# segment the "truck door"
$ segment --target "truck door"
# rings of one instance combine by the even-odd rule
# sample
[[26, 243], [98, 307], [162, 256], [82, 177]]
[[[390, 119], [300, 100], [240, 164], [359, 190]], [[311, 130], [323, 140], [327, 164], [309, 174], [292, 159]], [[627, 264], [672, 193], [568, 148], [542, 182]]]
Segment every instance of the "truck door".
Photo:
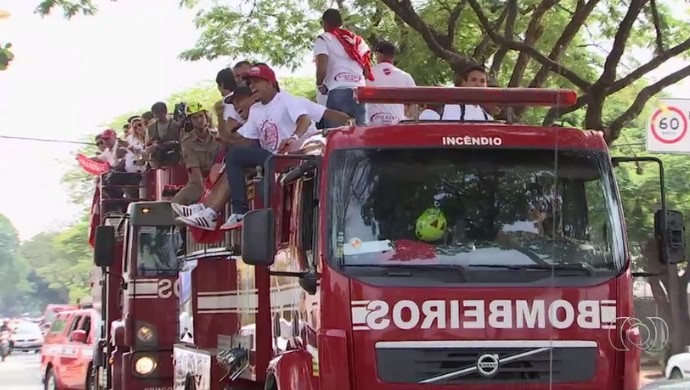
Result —
[[86, 333], [85, 343], [76, 342], [75, 347], [78, 351], [78, 357], [75, 366], [76, 380], [78, 381], [76, 385], [79, 388], [85, 388], [86, 380], [89, 373], [89, 365], [93, 358], [94, 348], [93, 344], [92, 317], [88, 312], [83, 318], [78, 328]]
[[79, 329], [79, 326], [83, 319], [83, 314], [78, 314], [73, 316], [65, 339], [60, 357], [59, 365], [60, 369], [60, 377], [64, 386], [71, 388], [79, 385], [79, 372], [78, 368], [79, 364], [79, 353], [80, 347], [77, 342], [72, 341], [72, 335], [74, 331]]

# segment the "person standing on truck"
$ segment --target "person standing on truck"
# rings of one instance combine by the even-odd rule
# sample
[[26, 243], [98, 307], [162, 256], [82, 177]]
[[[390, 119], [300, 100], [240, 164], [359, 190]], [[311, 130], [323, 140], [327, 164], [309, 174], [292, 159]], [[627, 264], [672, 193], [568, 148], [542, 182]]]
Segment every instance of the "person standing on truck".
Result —
[[[366, 108], [364, 104], [356, 102], [353, 92], [355, 88], [365, 85], [365, 79], [374, 80], [371, 67], [370, 56], [370, 50], [366, 43], [361, 37], [346, 29], [342, 28], [343, 21], [340, 12], [336, 9], [327, 9], [322, 16], [322, 25], [325, 32], [318, 36], [314, 44], [313, 51], [316, 63], [316, 83], [320, 93], [327, 96], [326, 107], [345, 113], [356, 119], [356, 125], [364, 125], [366, 121]], [[341, 126], [345, 124], [326, 120], [325, 127], [330, 128]]]
[[[467, 121], [492, 121], [493, 119], [489, 113], [481, 106], [477, 105], [463, 104], [448, 104], [438, 107], [430, 107], [424, 110], [419, 116], [419, 120]], [[481, 65], [477, 64], [473, 64], [465, 69], [456, 80], [456, 87], [475, 88], [488, 88], [487, 82], [488, 78], [485, 68]]]
[[[380, 87], [415, 87], [416, 83], [410, 74], [398, 68], [394, 64], [395, 56], [397, 52], [395, 45], [386, 41], [380, 41], [376, 46], [374, 52], [378, 63], [371, 68], [375, 80], [367, 81], [367, 86]], [[370, 124], [377, 125], [388, 125], [397, 123], [405, 118], [405, 105], [401, 104], [367, 104], [367, 110], [368, 120]]]
[[185, 114], [191, 123], [192, 129], [184, 133], [181, 138], [181, 147], [183, 160], [188, 172], [188, 181], [186, 185], [176, 193], [171, 202], [183, 205], [189, 205], [194, 203], [200, 198], [204, 191], [203, 178], [209, 173], [219, 146], [216, 141], [214, 135], [208, 130], [207, 110], [199, 103], [192, 103], [187, 105]]

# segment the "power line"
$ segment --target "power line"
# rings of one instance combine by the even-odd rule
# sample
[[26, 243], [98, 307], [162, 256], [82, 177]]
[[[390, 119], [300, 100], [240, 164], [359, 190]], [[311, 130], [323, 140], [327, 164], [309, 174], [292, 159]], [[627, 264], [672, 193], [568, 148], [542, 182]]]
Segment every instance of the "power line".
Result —
[[62, 143], [72, 144], [87, 145], [95, 145], [95, 143], [79, 141], [64, 140], [54, 139], [50, 139], [30, 137], [8, 136], [4, 135], [0, 135], [0, 138], [7, 139], [21, 140], [28, 141], [39, 142]]

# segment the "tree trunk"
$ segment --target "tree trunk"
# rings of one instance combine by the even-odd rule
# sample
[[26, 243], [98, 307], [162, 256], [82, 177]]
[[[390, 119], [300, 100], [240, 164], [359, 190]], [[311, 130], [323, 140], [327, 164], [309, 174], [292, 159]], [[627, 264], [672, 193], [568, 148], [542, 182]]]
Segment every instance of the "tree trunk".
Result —
[[[655, 239], [651, 239], [642, 251], [646, 261], [646, 272], [653, 273], [659, 275], [648, 279], [660, 316], [667, 324], [669, 333], [668, 338], [668, 343], [665, 349], [664, 364], [671, 355], [683, 352], [686, 345], [690, 344], [690, 335], [687, 331], [690, 326], [690, 314], [688, 310], [688, 298], [687, 294], [688, 282], [688, 275], [687, 271], [680, 277], [677, 265], [662, 264], [660, 260], [658, 245]], [[651, 334], [652, 337], [660, 337], [656, 334]], [[656, 330], [650, 329], [651, 333]]]

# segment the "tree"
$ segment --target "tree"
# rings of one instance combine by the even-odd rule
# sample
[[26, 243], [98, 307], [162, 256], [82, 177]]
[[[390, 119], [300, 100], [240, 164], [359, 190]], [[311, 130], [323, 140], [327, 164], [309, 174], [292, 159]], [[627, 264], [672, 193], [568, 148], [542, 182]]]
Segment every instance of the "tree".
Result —
[[[690, 345], [690, 337], [685, 330], [690, 326], [690, 314], [688, 310], [688, 297], [686, 292], [690, 281], [690, 268], [687, 263], [679, 266], [661, 264], [659, 257], [659, 249], [653, 237], [653, 214], [660, 206], [660, 199], [658, 167], [653, 164], [646, 164], [639, 166], [628, 164], [617, 169], [617, 180], [626, 217], [629, 247], [635, 269], [652, 274], [646, 278], [652, 292], [659, 314], [670, 326], [670, 342], [665, 356], [681, 352], [685, 345]], [[690, 162], [685, 156], [675, 155], [657, 156], [664, 162], [668, 208], [674, 210], [678, 210], [687, 216], [690, 211], [690, 182], [687, 181], [685, 172], [690, 168]], [[625, 141], [633, 145], [644, 145], [644, 130], [639, 127], [626, 130]], [[615, 154], [628, 154], [649, 155], [646, 153], [637, 153], [633, 147], [627, 146]], [[690, 245], [686, 249], [686, 259], [690, 259]]]
[[[549, 110], [542, 118], [544, 124], [550, 124], [567, 114], [581, 109], [585, 112], [582, 127], [603, 130], [609, 143], [616, 140], [625, 126], [638, 117], [647, 102], [666, 87], [682, 80], [690, 74], [690, 66], [684, 67], [644, 87], [620, 114], [613, 118], [605, 118], [605, 106], [609, 97], [633, 85], [674, 57], [685, 56], [690, 48], [690, 27], [675, 17], [669, 8], [655, 0], [631, 0], [628, 4], [612, 0], [503, 0], [449, 0], [443, 1], [381, 0], [337, 0], [337, 5], [346, 16], [346, 24], [372, 42], [383, 36], [398, 43], [401, 49], [400, 64], [414, 75], [420, 84], [446, 82], [472, 62], [489, 62], [491, 72], [499, 81], [499, 85], [537, 87], [554, 86], [575, 88], [580, 93], [575, 106]], [[229, 5], [213, 5], [199, 10], [195, 23], [202, 33], [195, 47], [182, 53], [182, 58], [192, 60], [225, 56], [255, 56], [269, 60], [274, 65], [298, 66], [309, 49], [319, 29], [318, 17], [328, 4], [325, 0], [247, 0]], [[62, 7], [67, 17], [80, 13], [91, 14], [97, 9], [91, 0], [44, 0], [36, 10], [43, 15], [55, 7]], [[650, 41], [654, 43], [652, 60], [642, 64], [624, 53], [648, 47]], [[197, 1], [181, 0], [182, 5], [197, 7]], [[602, 48], [601, 42], [611, 42], [611, 49]], [[516, 107], [515, 113], [520, 116], [524, 111]], [[477, 26], [471, 30], [460, 26]]]
[[[654, 0], [635, 0], [626, 5], [616, 1], [599, 0], [558, 2], [554, 0], [529, 1], [463, 0], [458, 1], [362, 0], [356, 1], [337, 1], [338, 6], [347, 16], [347, 24], [371, 41], [383, 36], [396, 41], [402, 49], [401, 65], [409, 69], [422, 83], [439, 82], [428, 74], [438, 74], [444, 82], [452, 76], [449, 72], [439, 72], [439, 59], [458, 74], [471, 62], [490, 62], [491, 73], [504, 85], [511, 87], [525, 86], [534, 87], [555, 86], [576, 88], [580, 93], [576, 104], [571, 108], [550, 110], [542, 120], [546, 124], [579, 109], [585, 109], [583, 128], [604, 130], [608, 141], [615, 141], [624, 127], [639, 115], [649, 99], [667, 87], [690, 75], [689, 65], [641, 89], [633, 101], [617, 117], [605, 118], [604, 106], [610, 96], [631, 86], [670, 59], [690, 50], [690, 29], [665, 6]], [[266, 58], [276, 65], [297, 66], [310, 47], [318, 30], [317, 18], [326, 5], [324, 0], [306, 2], [283, 0], [258, 0], [244, 13], [239, 7], [216, 5], [200, 12], [196, 22], [202, 33], [195, 48], [183, 53], [185, 59], [212, 58], [220, 56], [255, 55]], [[647, 47], [647, 41], [654, 41], [654, 57], [644, 65], [624, 56], [624, 52]], [[592, 49], [600, 42], [613, 42], [609, 55], [603, 56]], [[473, 30], [458, 26], [479, 26]], [[275, 8], [285, 12], [275, 13]]]
[[17, 232], [9, 219], [0, 213], [0, 308], [8, 315], [18, 314], [23, 312], [27, 302], [26, 293], [30, 291], [29, 286], [25, 279], [28, 273], [28, 268], [26, 263], [18, 254], [19, 242]]

